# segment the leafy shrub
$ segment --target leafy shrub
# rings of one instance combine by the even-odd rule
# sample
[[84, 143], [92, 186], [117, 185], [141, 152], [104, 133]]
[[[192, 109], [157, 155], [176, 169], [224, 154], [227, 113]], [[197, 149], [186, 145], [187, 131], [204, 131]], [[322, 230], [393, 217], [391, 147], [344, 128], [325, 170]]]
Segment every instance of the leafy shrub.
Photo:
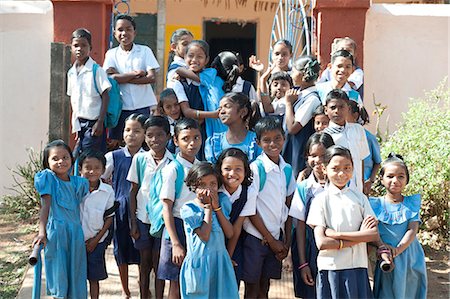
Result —
[[20, 218], [24, 219], [31, 218], [38, 215], [40, 206], [40, 198], [34, 187], [34, 175], [42, 169], [42, 155], [41, 150], [37, 153], [32, 148], [27, 149], [28, 157], [28, 161], [23, 165], [18, 165], [15, 169], [11, 169], [14, 185], [8, 189], [14, 191], [15, 194], [4, 196], [2, 200], [3, 204], [3, 209], [5, 212], [17, 214]]
[[437, 248], [449, 238], [449, 207], [448, 203], [450, 191], [450, 92], [443, 81], [437, 89], [426, 93], [423, 99], [411, 100], [408, 111], [403, 114], [403, 121], [396, 132], [389, 136], [381, 147], [382, 157], [386, 157], [391, 151], [403, 156], [409, 168], [411, 177], [404, 194], [413, 194], [420, 193], [422, 197], [421, 217], [423, 222], [422, 243]]

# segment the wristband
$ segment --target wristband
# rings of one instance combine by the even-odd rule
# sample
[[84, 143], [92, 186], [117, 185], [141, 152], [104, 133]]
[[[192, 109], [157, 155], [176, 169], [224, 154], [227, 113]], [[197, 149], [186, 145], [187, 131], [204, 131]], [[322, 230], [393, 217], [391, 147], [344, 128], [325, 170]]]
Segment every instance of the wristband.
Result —
[[199, 119], [199, 114], [200, 114], [199, 110], [196, 110], [196, 118]]
[[215, 212], [217, 212], [221, 210], [223, 208], [221, 206], [215, 209], [212, 210]]
[[264, 92], [260, 92], [260, 95], [263, 96], [268, 96], [269, 94]]
[[343, 248], [344, 244], [345, 243], [341, 240], [339, 240], [339, 248], [337, 249], [341, 250]]
[[298, 267], [298, 270], [300, 270], [310, 265], [308, 264], [310, 263], [306, 262], [302, 264]]

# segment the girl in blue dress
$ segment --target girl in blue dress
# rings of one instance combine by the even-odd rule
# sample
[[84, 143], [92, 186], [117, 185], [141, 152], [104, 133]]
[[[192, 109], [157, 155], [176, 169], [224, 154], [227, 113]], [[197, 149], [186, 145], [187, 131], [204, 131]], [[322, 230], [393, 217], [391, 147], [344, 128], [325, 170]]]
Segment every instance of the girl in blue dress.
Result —
[[205, 157], [207, 161], [215, 163], [222, 152], [224, 150], [231, 147], [240, 149], [246, 154], [250, 162], [254, 161], [262, 152], [261, 148], [257, 145], [256, 138], [256, 133], [252, 131], [258, 117], [253, 112], [250, 101], [244, 94], [231, 92], [224, 95], [224, 96], [220, 101], [219, 117], [221, 121], [227, 128], [226, 132], [215, 133], [206, 140], [205, 149]]
[[221, 177], [212, 164], [206, 162], [202, 162], [193, 166], [186, 177], [186, 183], [189, 188], [196, 193], [196, 198], [192, 201], [186, 203], [181, 210], [181, 216], [183, 220], [186, 235], [187, 251], [180, 273], [181, 298], [239, 298], [239, 294], [232, 263], [225, 246], [225, 237], [229, 239], [233, 236], [233, 228], [228, 219], [231, 208], [230, 200], [219, 200], [218, 189], [221, 184]]
[[421, 221], [419, 216], [421, 204], [421, 199], [419, 194], [408, 196], [404, 196], [402, 193], [409, 180], [409, 171], [401, 156], [393, 154], [390, 154], [388, 158], [384, 161], [380, 171], [381, 181], [386, 190], [386, 194], [384, 197], [370, 198], [370, 203], [375, 213], [378, 220], [378, 226], [381, 239], [391, 250], [395, 267], [392, 272], [383, 272], [379, 266], [380, 262], [378, 262], [375, 272], [374, 283], [374, 298], [426, 298], [427, 292], [427, 279], [425, 257], [424, 252], [416, 236]]
[[47, 295], [57, 298], [87, 298], [87, 269], [86, 252], [83, 233], [80, 218], [80, 210], [79, 206], [83, 198], [88, 192], [89, 186], [88, 181], [84, 178], [68, 175], [74, 161], [71, 150], [62, 140], [55, 140], [47, 145], [43, 152], [43, 171], [38, 172], [35, 176], [35, 187], [41, 198], [41, 207], [39, 223], [39, 233], [33, 242], [33, 246], [41, 243], [44, 247]]

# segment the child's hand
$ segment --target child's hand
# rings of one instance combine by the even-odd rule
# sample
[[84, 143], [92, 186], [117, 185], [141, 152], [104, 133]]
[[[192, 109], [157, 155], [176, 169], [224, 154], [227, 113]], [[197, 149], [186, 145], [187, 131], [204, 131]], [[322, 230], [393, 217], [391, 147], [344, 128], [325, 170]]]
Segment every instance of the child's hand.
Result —
[[401, 252], [399, 252], [398, 248], [394, 247], [391, 246], [386, 244], [386, 245], [390, 250], [392, 254], [392, 258], [394, 258], [398, 256]]
[[103, 124], [104, 123], [99, 120], [97, 120], [92, 128], [92, 136], [97, 136], [97, 137], [102, 135], [104, 129]]
[[172, 262], [176, 265], [180, 267], [181, 267], [183, 261], [186, 253], [185, 250], [181, 244], [177, 243], [178, 244], [173, 244], [172, 251]]
[[35, 237], [32, 243], [32, 247], [33, 247], [37, 244], [43, 244], [43, 247], [45, 247], [47, 242], [47, 239], [45, 234], [40, 234], [36, 237]]
[[91, 253], [92, 252], [93, 252], [98, 244], [98, 239], [94, 237], [94, 238], [89, 239], [86, 241], [85, 242], [87, 252]]
[[175, 80], [180, 81], [181, 80], [181, 76], [177, 73], [175, 72], [173, 76], [172, 75], [172, 80]]
[[370, 180], [366, 180], [363, 185], [363, 193], [368, 196], [371, 190], [372, 186], [372, 182]]
[[148, 71], [142, 70], [137, 70], [132, 72], [135, 74], [136, 78], [138, 78], [146, 76], [147, 72]]
[[[267, 242], [270, 248], [276, 255], [277, 259], [281, 261], [281, 260], [285, 258], [286, 256], [283, 257], [285, 251], [285, 246], [283, 242], [279, 240], [274, 239], [272, 240]], [[287, 251], [286, 254], [287, 256]]]
[[258, 72], [262, 72], [264, 69], [264, 65], [260, 60], [259, 61], [255, 55], [253, 55], [249, 57], [249, 67], [253, 69]]
[[325, 232], [325, 236], [335, 239], [339, 238], [338, 237], [338, 235], [335, 230], [334, 230], [330, 228], [326, 228]]
[[286, 91], [285, 96], [286, 102], [293, 104], [297, 100], [300, 93], [300, 90], [298, 89], [290, 89]]
[[292, 272], [293, 268], [293, 264], [291, 255], [290, 252], [284, 260], [283, 258], [282, 266], [283, 270], [288, 272]]
[[314, 285], [314, 281], [313, 277], [311, 273], [311, 270], [309, 266], [305, 266], [300, 270], [300, 274], [305, 284], [309, 286], [313, 286]]
[[139, 239], [140, 235], [140, 233], [137, 227], [136, 219], [131, 221], [130, 236], [135, 240]]
[[118, 74], [119, 72], [113, 67], [109, 67], [106, 71], [107, 74], [109, 75]]
[[217, 192], [211, 192], [210, 190], [209, 194], [211, 201], [211, 205], [213, 210], [214, 210], [220, 207], [220, 205]]
[[363, 221], [360, 228], [360, 231], [368, 230], [372, 229], [377, 226], [378, 222], [377, 220], [374, 216], [368, 215]]
[[211, 204], [211, 201], [210, 190], [208, 189], [197, 188], [196, 191], [198, 199], [200, 199], [201, 202], [206, 205], [207, 204]]
[[284, 246], [283, 250], [276, 254], [276, 258], [281, 261], [282, 261], [288, 256], [288, 252], [289, 252], [288, 248], [284, 245]]

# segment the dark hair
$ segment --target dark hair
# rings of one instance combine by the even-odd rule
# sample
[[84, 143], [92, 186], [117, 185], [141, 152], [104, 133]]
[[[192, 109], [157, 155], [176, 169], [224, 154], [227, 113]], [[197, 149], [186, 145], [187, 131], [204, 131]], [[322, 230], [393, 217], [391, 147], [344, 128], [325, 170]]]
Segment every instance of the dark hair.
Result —
[[106, 166], [106, 159], [103, 153], [98, 151], [90, 150], [86, 151], [85, 151], [80, 155], [79, 160], [79, 167], [82, 167], [86, 159], [90, 158], [94, 158], [98, 160], [102, 163], [104, 169]]
[[289, 50], [292, 55], [292, 48], [293, 50], [292, 44], [291, 42], [285, 39], [281, 39], [277, 41], [276, 41], [274, 45], [272, 46], [274, 47], [279, 44], [284, 44]]
[[353, 101], [354, 100], [349, 100], [348, 104], [352, 113], [358, 113], [359, 115], [357, 122], [362, 125], [369, 123], [369, 116], [367, 111], [364, 107], [360, 107], [357, 102]]
[[349, 52], [345, 50], [339, 50], [335, 52], [331, 55], [331, 63], [335, 63], [333, 62], [339, 57], [343, 57], [351, 60], [352, 65], [354, 65], [354, 59], [353, 55]]
[[348, 149], [340, 145], [334, 145], [328, 148], [327, 148], [323, 162], [325, 166], [328, 165], [333, 157], [338, 156], [344, 157], [350, 160], [353, 166], [353, 164], [352, 155]]
[[209, 57], [209, 53], [210, 49], [209, 45], [206, 41], [200, 40], [193, 40], [187, 47], [187, 52], [193, 46], [197, 46], [201, 48], [204, 52], [207, 58]]
[[303, 78], [305, 82], [315, 82], [317, 79], [319, 75], [320, 69], [320, 65], [315, 56], [303, 56], [299, 58], [293, 63], [293, 67], [298, 71], [303, 73]]
[[313, 111], [312, 116], [313, 120], [316, 116], [321, 115], [326, 115], [325, 113], [325, 109], [323, 105], [320, 105]]
[[312, 146], [320, 144], [324, 146], [325, 148], [326, 149], [334, 145], [335, 145], [333, 138], [328, 133], [322, 132], [317, 132], [315, 133], [309, 137], [305, 146], [305, 157], [308, 157]]
[[220, 174], [212, 164], [208, 162], [201, 162], [193, 165], [191, 169], [189, 171], [186, 177], [185, 182], [187, 186], [193, 192], [195, 192], [202, 177], [208, 176], [209, 175], [213, 175], [217, 178], [218, 186], [219, 188], [222, 184], [222, 178]]
[[91, 43], [92, 37], [90, 31], [84, 28], [77, 28], [72, 34], [72, 40], [75, 38], [84, 38], [87, 40], [90, 47], [91, 49], [92, 47], [92, 41]]
[[[173, 32], [171, 36], [170, 41], [171, 44], [174, 43], [176, 44], [181, 38], [182, 37], [186, 35], [191, 35], [189, 36], [193, 37], [193, 34], [188, 30], [184, 28], [179, 28]], [[169, 53], [168, 62], [168, 67], [173, 62], [175, 54], [174, 51], [171, 50]]]
[[237, 158], [235, 159], [241, 160], [244, 166], [244, 179], [241, 185], [250, 186], [253, 180], [253, 175], [251, 170], [250, 167], [247, 155], [240, 149], [231, 147], [233, 148], [224, 149], [218, 158], [215, 167], [218, 172], [221, 173], [221, 169], [222, 165], [224, 159], [228, 157]]
[[114, 29], [115, 28], [118, 21], [121, 20], [125, 20], [129, 21], [132, 25], [134, 30], [136, 30], [136, 23], [133, 17], [132, 17], [128, 15], [125, 15], [121, 14], [117, 16], [115, 20], [115, 25]]
[[235, 84], [239, 76], [239, 63], [237, 58], [235, 54], [229, 51], [223, 51], [218, 54], [211, 63], [211, 67], [217, 70], [218, 76], [224, 80], [223, 90], [226, 92], [230, 92]]
[[347, 104], [347, 106], [349, 101], [350, 101], [348, 96], [345, 91], [344, 91], [340, 89], [333, 89], [327, 94], [326, 99], [326, 106], [332, 100], [344, 100]]
[[270, 89], [270, 85], [271, 85], [273, 81], [279, 80], [283, 80], [288, 82], [291, 88], [293, 85], [293, 81], [291, 77], [287, 72], [283, 71], [278, 71], [280, 72], [276, 72], [271, 75], [268, 82], [269, 86], [269, 91]]
[[145, 123], [148, 118], [148, 117], [143, 114], [134, 113], [130, 115], [125, 119], [125, 123], [130, 120], [137, 121], [141, 124], [142, 128], [144, 128], [145, 127]]
[[191, 118], [183, 118], [178, 121], [177, 122], [174, 129], [174, 137], [177, 138], [178, 138], [179, 133], [183, 130], [194, 129], [201, 130], [197, 121]]
[[253, 130], [255, 124], [260, 117], [260, 115], [254, 113], [253, 109], [252, 108], [251, 102], [248, 97], [244, 94], [240, 92], [232, 92], [225, 94], [222, 98], [222, 99], [226, 98], [228, 99], [235, 104], [239, 105], [239, 110], [246, 108], [247, 108], [247, 113], [244, 117], [242, 121], [247, 122], [247, 126], [249, 130]]
[[43, 151], [43, 156], [42, 165], [44, 169], [49, 169], [49, 165], [48, 161], [49, 157], [49, 153], [51, 149], [57, 147], [61, 147], [67, 150], [71, 158], [71, 164], [73, 165], [75, 161], [74, 160], [73, 154], [71, 149], [64, 141], [59, 139], [60, 140], [55, 140], [51, 142], [46, 145]]
[[161, 111], [162, 114], [163, 112], [163, 106], [166, 99], [173, 97], [178, 101], [177, 95], [176, 95], [175, 91], [171, 88], [166, 88], [161, 92], [159, 96], [158, 107]]
[[380, 172], [380, 176], [383, 177], [385, 172], [385, 169], [386, 165], [391, 164], [397, 164], [404, 168], [407, 178], [407, 183], [409, 183], [410, 176], [408, 168], [402, 156], [398, 154], [391, 152], [388, 156], [386, 160], [382, 162]]
[[284, 136], [285, 134], [280, 119], [274, 116], [267, 116], [258, 120], [256, 124], [254, 129], [256, 134], [257, 140], [261, 140], [262, 136], [265, 132], [277, 130], [278, 131]]
[[170, 126], [169, 122], [167, 118], [163, 116], [150, 116], [146, 121], [144, 125], [144, 129], [146, 130], [150, 127], [154, 127], [153, 126], [161, 128], [168, 136], [170, 133]]
[[238, 61], [239, 66], [240, 65], [244, 65], [244, 63], [242, 55], [238, 52], [236, 52], [235, 55]]

